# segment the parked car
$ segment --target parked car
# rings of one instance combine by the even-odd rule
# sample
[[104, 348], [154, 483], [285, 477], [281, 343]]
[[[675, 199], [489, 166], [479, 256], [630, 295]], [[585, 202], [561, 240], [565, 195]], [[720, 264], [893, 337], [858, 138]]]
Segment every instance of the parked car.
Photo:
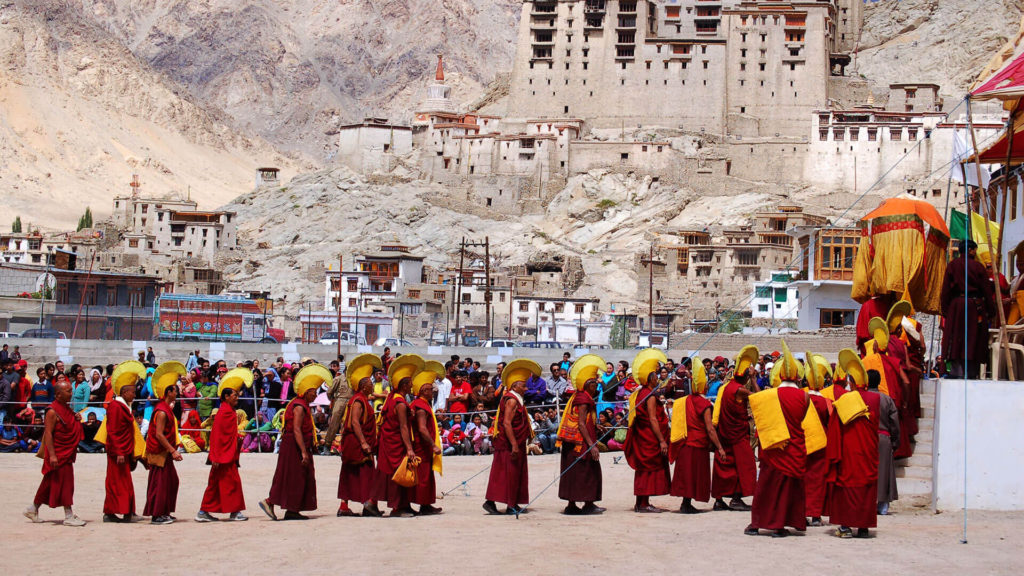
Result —
[[529, 342], [530, 341], [519, 344], [523, 347], [534, 348], [555, 349], [559, 349], [564, 348], [562, 344], [556, 341], [549, 341]]
[[610, 349], [610, 346], [606, 344], [576, 344], [572, 347], [575, 349], [601, 350]]
[[17, 338], [21, 335], [19, 333], [11, 332], [0, 332], [0, 339], [4, 339]]
[[517, 342], [510, 340], [488, 340], [481, 343], [480, 347], [493, 348], [511, 348], [519, 346]]
[[374, 341], [373, 346], [382, 347], [386, 346], [389, 347], [410, 347], [415, 346], [410, 341], [397, 338], [389, 338], [381, 337]]
[[21, 338], [59, 339], [67, 339], [66, 334], [63, 332], [51, 329], [29, 329], [20, 334]]
[[[330, 345], [337, 346], [339, 337], [338, 332], [334, 331], [324, 332], [319, 341], [319, 344], [324, 345]], [[357, 345], [357, 341], [356, 334], [352, 332], [341, 332], [341, 344], [347, 346]], [[365, 337], [360, 335], [358, 338], [358, 345], [366, 345]]]

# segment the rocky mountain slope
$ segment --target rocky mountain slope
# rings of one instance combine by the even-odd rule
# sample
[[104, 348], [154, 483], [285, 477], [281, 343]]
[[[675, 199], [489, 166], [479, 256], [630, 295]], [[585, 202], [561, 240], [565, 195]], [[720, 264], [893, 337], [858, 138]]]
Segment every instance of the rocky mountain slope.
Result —
[[319, 162], [327, 162], [334, 148], [333, 130], [338, 123], [355, 121], [370, 113], [408, 119], [410, 109], [422, 100], [424, 83], [433, 73], [437, 53], [444, 53], [455, 100], [472, 100], [498, 72], [510, 68], [521, 2], [517, 0], [259, 0], [240, 2], [225, 0], [78, 0], [85, 17], [105, 28], [135, 54], [207, 104], [226, 112], [238, 126], [262, 135], [283, 150], [299, 151]]
[[102, 30], [81, 20], [75, 11], [54, 2], [0, 2], [0, 189], [8, 224], [18, 214], [28, 226], [72, 227], [87, 205], [99, 216], [110, 211], [113, 194], [127, 192], [131, 174], [138, 173], [146, 193], [160, 195], [172, 192], [192, 195], [203, 207], [214, 208], [252, 186], [255, 165], [262, 162], [291, 165], [262, 140], [239, 135], [221, 118], [196, 103], [190, 95], [136, 58], [126, 47]]

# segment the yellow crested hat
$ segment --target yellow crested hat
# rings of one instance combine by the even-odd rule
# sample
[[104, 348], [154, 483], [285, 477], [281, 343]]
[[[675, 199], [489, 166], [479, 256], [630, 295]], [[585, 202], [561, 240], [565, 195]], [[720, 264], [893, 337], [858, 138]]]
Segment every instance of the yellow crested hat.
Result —
[[886, 318], [886, 323], [890, 334], [896, 330], [901, 324], [904, 317], [913, 315], [913, 309], [911, 303], [906, 300], [901, 300], [892, 306]]
[[354, 390], [358, 390], [360, 381], [364, 378], [372, 376], [374, 370], [381, 369], [382, 365], [380, 358], [374, 354], [365, 353], [357, 356], [348, 363], [346, 367], [346, 378], [350, 386]]
[[742, 348], [735, 360], [736, 364], [734, 372], [736, 376], [743, 376], [750, 367], [758, 362], [760, 356], [758, 348], [753, 345], [747, 345]]
[[412, 395], [418, 395], [423, 385], [430, 383], [431, 385], [437, 380], [445, 376], [444, 366], [439, 362], [431, 360], [424, 363], [424, 368], [413, 376], [412, 383]]
[[252, 369], [241, 367], [237, 367], [227, 372], [222, 378], [218, 386], [218, 397], [224, 392], [224, 390], [229, 388], [238, 391], [244, 386], [247, 388], [252, 388], [254, 377]]
[[836, 384], [837, 383], [845, 387], [847, 375], [840, 362], [837, 361], [836, 366], [834, 370], [832, 375], [833, 383]]
[[302, 367], [295, 376], [293, 382], [293, 388], [297, 396], [302, 397], [309, 390], [318, 388], [322, 384], [333, 380], [330, 370], [321, 364], [313, 363]]
[[870, 333], [878, 344], [878, 347], [883, 350], [888, 347], [890, 336], [890, 332], [886, 321], [879, 317], [872, 317], [869, 322], [868, 329]]
[[657, 371], [662, 363], [663, 365], [668, 359], [665, 353], [659, 349], [653, 348], [649, 348], [639, 352], [633, 360], [632, 369], [634, 380], [641, 386], [645, 385], [650, 373]]
[[591, 379], [596, 378], [600, 372], [604, 370], [606, 364], [605, 360], [595, 354], [586, 354], [577, 359], [572, 365], [570, 370], [569, 377], [570, 382], [577, 391], [583, 390], [585, 383]]
[[396, 389], [403, 378], [411, 377], [424, 369], [425, 361], [421, 356], [414, 354], [405, 354], [393, 360], [390, 365], [388, 371], [388, 378], [391, 383], [392, 390]]
[[856, 351], [848, 349], [842, 349], [839, 353], [839, 361], [838, 366], [841, 366], [844, 372], [850, 376], [854, 382], [855, 388], [862, 389], [867, 388], [867, 378], [866, 371], [860, 358]]
[[532, 376], [538, 377], [543, 373], [541, 368], [534, 360], [523, 358], [511, 360], [504, 368], [501, 375], [501, 381], [503, 386], [507, 389], [511, 389], [512, 385], [518, 382], [525, 382]]
[[181, 362], [175, 361], [168, 361], [161, 364], [156, 368], [151, 377], [151, 386], [154, 396], [159, 399], [163, 398], [167, 389], [172, 386], [176, 385], [181, 377], [187, 375], [187, 371], [185, 367]]
[[691, 393], [701, 395], [706, 394], [708, 387], [708, 382], [707, 373], [701, 359], [695, 356], [691, 361], [692, 370]]
[[146, 367], [141, 363], [135, 360], [130, 360], [121, 363], [116, 366], [111, 377], [111, 384], [114, 394], [118, 395], [123, 387], [128, 386], [133, 386], [140, 380], [144, 380], [146, 376]]
[[803, 367], [799, 361], [794, 357], [784, 339], [781, 341], [782, 349], [782, 354], [779, 359], [775, 362], [775, 366], [779, 371], [779, 376], [782, 381], [797, 382], [803, 378]]
[[804, 353], [806, 358], [805, 365], [805, 375], [807, 380], [808, 386], [811, 390], [819, 390], [824, 387], [826, 375], [831, 377], [830, 370], [830, 366], [823, 356], [814, 354], [808, 351]]

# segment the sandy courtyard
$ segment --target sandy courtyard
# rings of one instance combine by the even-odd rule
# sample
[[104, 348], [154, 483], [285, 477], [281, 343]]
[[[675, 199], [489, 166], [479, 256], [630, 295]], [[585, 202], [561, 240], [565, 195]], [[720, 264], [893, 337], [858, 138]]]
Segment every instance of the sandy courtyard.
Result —
[[[962, 517], [958, 510], [936, 515], [928, 511], [904, 511], [881, 519], [877, 537], [867, 540], [838, 540], [825, 528], [810, 528], [806, 535], [780, 540], [742, 535], [750, 515], [726, 511], [686, 517], [678, 514], [638, 515], [630, 512], [632, 472], [624, 462], [613, 464], [609, 454], [602, 455], [607, 513], [601, 516], [567, 517], [558, 513], [563, 506], [553, 485], [521, 519], [486, 516], [480, 508], [488, 476], [484, 472], [468, 483], [468, 495], [460, 488], [438, 503], [446, 510], [442, 516], [405, 519], [335, 518], [338, 458], [316, 457], [319, 510], [306, 522], [270, 522], [255, 505], [268, 493], [276, 456], [243, 454], [242, 471], [249, 522], [200, 525], [192, 521], [206, 484], [205, 455], [187, 455], [178, 468], [181, 481], [176, 524], [168, 526], [102, 524], [101, 518], [105, 456], [81, 454], [76, 467], [76, 511], [90, 523], [85, 528], [66, 528], [53, 523], [31, 524], [20, 514], [38, 487], [41, 461], [31, 455], [1, 455], [0, 531], [3, 535], [5, 567], [12, 574], [93, 572], [98, 568], [116, 568], [124, 573], [204, 573], [287, 574], [286, 565], [302, 568], [300, 573], [327, 571], [358, 574], [403, 572], [480, 574], [577, 573], [619, 574], [637, 569], [656, 574], [722, 570], [767, 573], [808, 574], [961, 574], [1018, 573], [1024, 562], [1024, 513], [969, 513], [969, 545], [959, 544]], [[447, 490], [491, 463], [489, 457], [452, 457], [445, 460], [446, 475], [438, 481], [439, 490]], [[557, 456], [530, 458], [531, 497], [535, 495], [558, 474]], [[134, 473], [139, 510], [144, 504], [146, 474], [141, 468]], [[660, 497], [654, 502], [664, 507], [678, 507], [678, 498]], [[43, 519], [57, 521], [62, 512], [43, 508]]]

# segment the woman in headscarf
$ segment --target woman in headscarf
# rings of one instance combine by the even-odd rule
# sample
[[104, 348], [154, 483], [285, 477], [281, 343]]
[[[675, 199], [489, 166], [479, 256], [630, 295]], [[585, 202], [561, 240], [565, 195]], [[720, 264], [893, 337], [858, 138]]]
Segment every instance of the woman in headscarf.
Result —
[[103, 402], [106, 392], [105, 381], [101, 367], [92, 367], [89, 372], [89, 381], [90, 389], [89, 402]]
[[91, 392], [90, 386], [86, 379], [84, 370], [78, 367], [73, 374], [74, 381], [72, 385], [73, 389], [70, 406], [72, 411], [76, 413], [80, 412], [87, 407]]

